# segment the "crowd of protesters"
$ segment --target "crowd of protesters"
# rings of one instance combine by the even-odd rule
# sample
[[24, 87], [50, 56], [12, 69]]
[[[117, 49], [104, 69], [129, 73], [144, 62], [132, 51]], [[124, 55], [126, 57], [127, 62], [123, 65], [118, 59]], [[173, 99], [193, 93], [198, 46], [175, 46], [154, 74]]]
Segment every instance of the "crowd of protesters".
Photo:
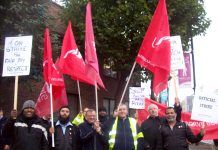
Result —
[[25, 101], [20, 113], [13, 109], [9, 118], [7, 120], [3, 115], [3, 110], [0, 110], [0, 127], [1, 132], [0, 139], [0, 150], [177, 150], [188, 150], [189, 144], [192, 143], [197, 143], [201, 141], [205, 133], [203, 128], [200, 130], [198, 135], [194, 135], [192, 131], [188, 125], [180, 121], [182, 109], [180, 105], [179, 99], [175, 99], [175, 103], [174, 107], [168, 107], [166, 110], [166, 117], [158, 117], [158, 106], [154, 104], [149, 105], [148, 108], [149, 117], [145, 119], [140, 127], [137, 125], [137, 119], [128, 116], [128, 107], [124, 104], [119, 105], [118, 109], [115, 109], [113, 116], [108, 116], [105, 108], [103, 107], [99, 108], [99, 115], [97, 120], [95, 109], [85, 108], [83, 112], [81, 112], [72, 120], [70, 120], [71, 112], [69, 106], [64, 106], [59, 109], [58, 116], [58, 120], [54, 123], [54, 127], [51, 126], [50, 117], [49, 115], [41, 118], [36, 115], [35, 110], [35, 105], [34, 101], [30, 100]]

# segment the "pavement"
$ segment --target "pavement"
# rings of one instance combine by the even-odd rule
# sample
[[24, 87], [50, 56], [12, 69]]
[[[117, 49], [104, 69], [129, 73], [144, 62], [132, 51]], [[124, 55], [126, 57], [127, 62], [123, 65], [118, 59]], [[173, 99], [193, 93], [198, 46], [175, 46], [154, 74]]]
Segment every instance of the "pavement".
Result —
[[218, 150], [218, 147], [214, 146], [214, 144], [198, 143], [200, 144], [197, 145], [193, 144], [189, 146], [189, 150]]

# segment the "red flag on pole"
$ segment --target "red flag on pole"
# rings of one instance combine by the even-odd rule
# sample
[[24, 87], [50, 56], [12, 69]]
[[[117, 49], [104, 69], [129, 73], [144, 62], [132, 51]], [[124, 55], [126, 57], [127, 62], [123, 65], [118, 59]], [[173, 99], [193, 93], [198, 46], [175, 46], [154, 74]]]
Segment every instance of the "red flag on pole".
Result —
[[[50, 108], [50, 97], [49, 88], [49, 84], [45, 83], [41, 91], [36, 103], [36, 107], [35, 107], [37, 115], [41, 117], [47, 115], [51, 113]], [[52, 86], [53, 102], [53, 109], [54, 113], [56, 111], [62, 106], [68, 105], [68, 102], [66, 92], [65, 86]]]
[[170, 55], [171, 57], [170, 43], [169, 38], [170, 40], [170, 33], [168, 19], [167, 11], [166, 7], [165, 0], [159, 0], [159, 2], [156, 9], [143, 41], [138, 54], [136, 58], [136, 62], [142, 66], [146, 68], [152, 72], [154, 76], [153, 81], [153, 90], [156, 95], [157, 95], [168, 86], [168, 80], [170, 72]]
[[86, 62], [85, 73], [87, 77], [95, 80], [98, 84], [100, 86], [105, 89], [104, 85], [102, 81], [99, 73], [98, 62], [96, 51], [94, 36], [93, 28], [92, 23], [91, 8], [91, 4], [89, 1], [86, 8], [86, 24], [85, 41], [85, 64]]
[[[54, 112], [58, 110], [59, 108], [63, 106], [68, 105], [67, 95], [66, 92], [63, 76], [56, 65], [54, 65], [52, 74], [51, 83], [55, 84], [53, 85], [52, 86], [53, 106], [53, 110]], [[41, 91], [36, 103], [36, 111], [38, 115], [42, 117], [43, 116], [51, 113], [50, 106], [50, 94], [49, 85], [46, 81]], [[60, 63], [57, 61], [59, 61], [57, 58], [56, 64]]]
[[43, 68], [44, 78], [45, 82], [50, 83], [51, 83], [51, 79], [52, 69], [53, 64], [52, 55], [52, 51], [50, 39], [49, 30], [50, 29], [46, 28], [44, 36], [44, 53]]
[[71, 23], [70, 21], [69, 21], [67, 29], [65, 33], [65, 35], [63, 41], [61, 54], [60, 59], [58, 66], [59, 66], [63, 74], [67, 74], [75, 78], [79, 77], [79, 74], [84, 74], [85, 70], [85, 64], [81, 54], [80, 53], [76, 44], [72, 30]]

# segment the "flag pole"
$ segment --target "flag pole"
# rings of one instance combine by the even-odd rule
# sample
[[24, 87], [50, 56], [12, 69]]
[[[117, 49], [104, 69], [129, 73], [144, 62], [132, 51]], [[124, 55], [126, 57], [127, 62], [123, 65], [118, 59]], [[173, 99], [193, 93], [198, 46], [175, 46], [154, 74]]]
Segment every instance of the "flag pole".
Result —
[[77, 80], [77, 85], [79, 97], [79, 101], [80, 109], [80, 113], [82, 111], [82, 107], [81, 98], [80, 87], [79, 80]]
[[[52, 94], [53, 96], [52, 91], [52, 84], [50, 84], [50, 89], [49, 87], [50, 91], [50, 104], [51, 118], [51, 127], [54, 128], [54, 122], [53, 109], [53, 98]], [[52, 147], [55, 147], [54, 138], [54, 133], [52, 133]]]
[[14, 104], [13, 109], [17, 110], [17, 101], [18, 97], [17, 99], [18, 95], [18, 80], [19, 76], [15, 76], [15, 80], [14, 93]]
[[120, 105], [121, 105], [126, 91], [131, 78], [131, 77], [136, 65], [136, 60], [133, 65], [129, 76], [126, 84], [123, 92], [118, 106], [117, 108], [119, 109]]
[[173, 79], [175, 91], [175, 95], [177, 95], [174, 97], [178, 98], [178, 90], [176, 80], [176, 76], [174, 71], [172, 71]]
[[97, 120], [99, 120], [98, 113], [98, 99], [97, 86], [97, 82], [95, 80], [95, 92], [96, 106], [96, 116]]

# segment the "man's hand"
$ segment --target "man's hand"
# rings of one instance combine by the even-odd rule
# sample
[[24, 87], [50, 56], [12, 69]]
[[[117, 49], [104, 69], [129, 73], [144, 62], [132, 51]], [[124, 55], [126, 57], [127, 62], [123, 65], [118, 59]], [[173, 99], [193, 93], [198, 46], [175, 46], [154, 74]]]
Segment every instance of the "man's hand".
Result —
[[5, 145], [4, 148], [4, 150], [10, 150], [10, 146], [9, 145]]
[[16, 119], [17, 117], [17, 110], [13, 109], [11, 112], [11, 117], [12, 119]]
[[180, 99], [177, 97], [175, 97], [175, 105], [178, 106], [180, 105]]
[[50, 135], [51, 134], [55, 133], [55, 131], [54, 127], [50, 127], [49, 130]]
[[203, 136], [205, 135], [205, 130], [206, 129], [202, 128], [200, 130], [200, 135]]

